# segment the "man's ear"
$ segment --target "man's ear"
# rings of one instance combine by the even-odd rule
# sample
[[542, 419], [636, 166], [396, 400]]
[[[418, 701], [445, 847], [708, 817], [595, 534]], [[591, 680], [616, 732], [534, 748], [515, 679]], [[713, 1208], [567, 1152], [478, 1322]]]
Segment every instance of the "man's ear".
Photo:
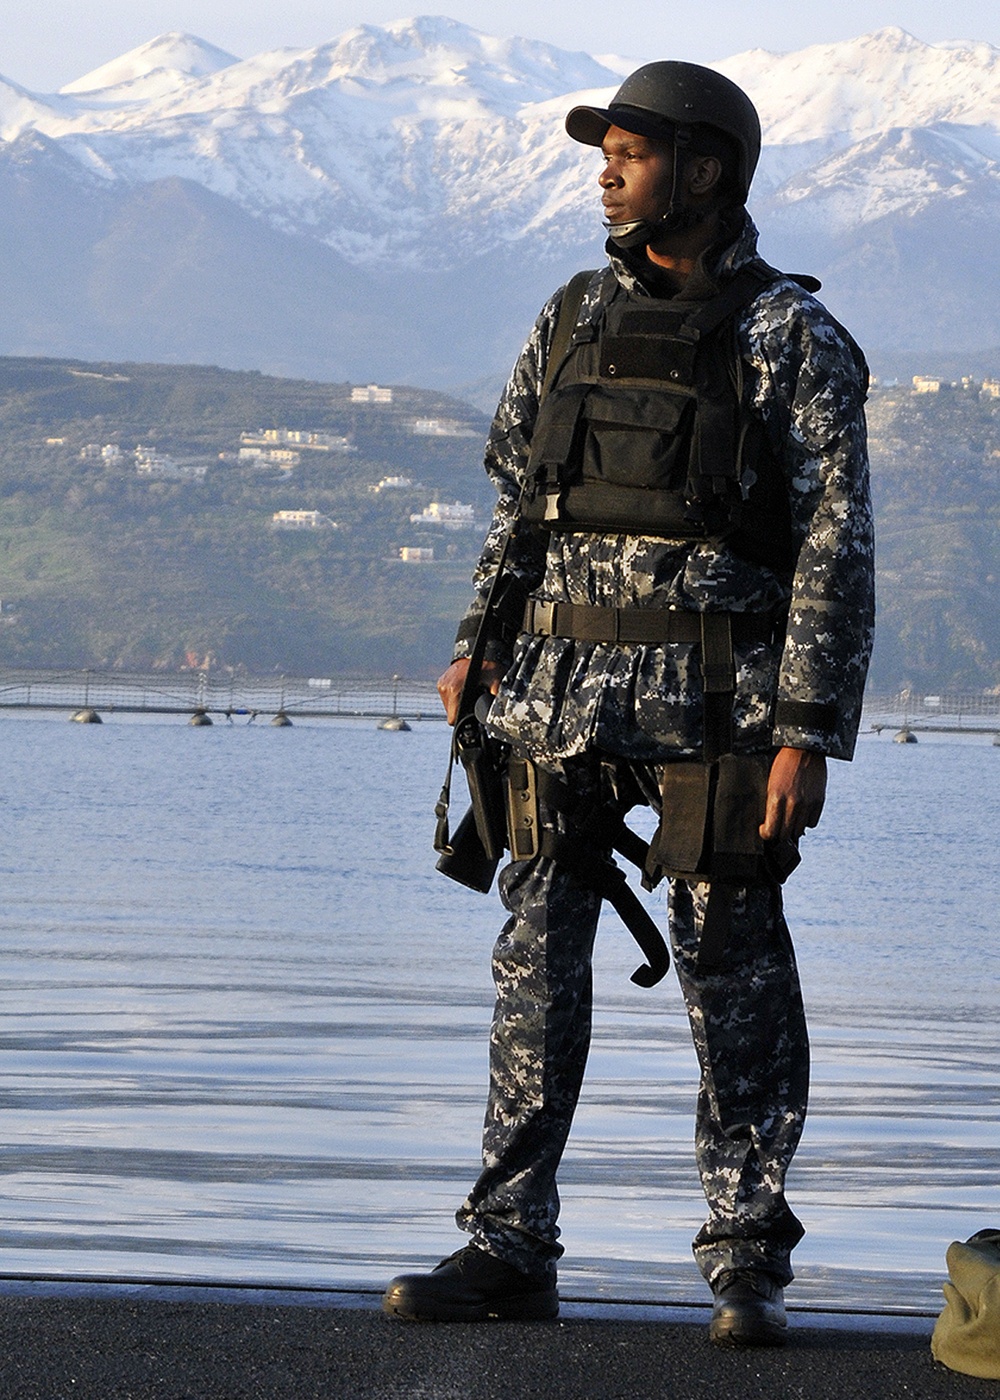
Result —
[[694, 196], [704, 196], [712, 193], [717, 187], [722, 177], [722, 163], [716, 157], [696, 155], [689, 160], [685, 170], [685, 180], [690, 194]]

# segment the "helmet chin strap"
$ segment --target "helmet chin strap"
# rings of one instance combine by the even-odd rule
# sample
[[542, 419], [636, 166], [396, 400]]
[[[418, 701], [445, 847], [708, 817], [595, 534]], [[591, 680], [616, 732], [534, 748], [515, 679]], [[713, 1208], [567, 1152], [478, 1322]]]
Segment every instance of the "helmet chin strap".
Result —
[[679, 196], [679, 181], [681, 162], [681, 153], [690, 144], [691, 134], [688, 128], [679, 126], [674, 128], [672, 143], [672, 165], [671, 188], [666, 212], [655, 220], [635, 220], [620, 224], [604, 223], [610, 237], [618, 246], [626, 250], [646, 246], [656, 238], [658, 234], [690, 229], [704, 220], [707, 212], [682, 205]]
[[699, 225], [707, 216], [707, 211], [683, 208], [666, 214], [657, 220], [638, 220], [621, 224], [604, 223], [610, 238], [622, 249], [632, 249], [649, 245], [659, 234], [689, 229]]

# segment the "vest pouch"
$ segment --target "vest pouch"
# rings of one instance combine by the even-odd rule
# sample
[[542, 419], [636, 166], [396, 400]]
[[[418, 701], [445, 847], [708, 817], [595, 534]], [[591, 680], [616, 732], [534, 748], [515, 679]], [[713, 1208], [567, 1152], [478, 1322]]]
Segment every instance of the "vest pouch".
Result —
[[579, 439], [582, 407], [589, 386], [578, 381], [561, 387], [554, 387], [542, 400], [535, 425], [527, 470], [528, 488], [522, 507], [523, 518], [529, 522], [551, 524], [559, 518], [561, 497], [579, 471]]
[[768, 776], [771, 764], [770, 754], [746, 755], [723, 754], [714, 765], [690, 759], [666, 764], [661, 781], [661, 818], [650, 844], [646, 875], [654, 883], [665, 875], [693, 880], [710, 880], [737, 887], [768, 877], [759, 826], [764, 816]]
[[645, 872], [651, 884], [656, 884], [663, 875], [691, 879], [704, 878], [704, 862], [706, 839], [711, 808], [712, 774], [711, 766], [695, 760], [681, 760], [667, 763], [661, 782], [661, 811], [659, 824], [650, 843]]
[[764, 844], [758, 830], [765, 814], [767, 783], [772, 760], [769, 754], [738, 755], [730, 753], [721, 755], [718, 761], [718, 776], [714, 802], [711, 877], [739, 887], [760, 878]]
[[697, 418], [692, 394], [577, 381], [551, 389], [538, 415], [528, 468], [530, 487], [523, 518], [548, 529], [634, 530], [638, 520], [647, 532], [671, 537], [689, 535], [684, 490], [690, 439]]
[[543, 474], [548, 467], [559, 466], [565, 471], [575, 455], [574, 445], [584, 403], [589, 386], [582, 383], [572, 383], [562, 388], [553, 389], [542, 403], [533, 433], [529, 470], [538, 475]]
[[684, 488], [690, 439], [695, 419], [695, 399], [684, 392], [659, 391], [622, 385], [609, 388], [595, 384], [587, 395], [582, 410], [585, 428], [582, 438], [582, 476], [584, 480], [646, 490], [670, 490]]

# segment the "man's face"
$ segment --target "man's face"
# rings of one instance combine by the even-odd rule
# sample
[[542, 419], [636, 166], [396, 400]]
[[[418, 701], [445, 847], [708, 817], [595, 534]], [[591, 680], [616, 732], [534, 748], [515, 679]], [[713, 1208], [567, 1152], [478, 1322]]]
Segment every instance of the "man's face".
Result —
[[612, 224], [621, 224], [639, 220], [655, 220], [666, 212], [670, 199], [673, 170], [673, 148], [669, 143], [652, 139], [611, 126], [602, 144], [604, 164], [599, 177], [606, 220]]

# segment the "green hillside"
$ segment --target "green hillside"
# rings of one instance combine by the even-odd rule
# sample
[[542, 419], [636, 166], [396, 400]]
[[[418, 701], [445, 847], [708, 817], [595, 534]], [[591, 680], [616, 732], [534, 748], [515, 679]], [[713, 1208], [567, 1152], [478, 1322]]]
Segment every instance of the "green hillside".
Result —
[[[391, 403], [356, 403], [347, 384], [323, 384], [201, 367], [0, 359], [0, 664], [16, 667], [167, 669], [204, 663], [257, 673], [435, 676], [448, 656], [483, 531], [411, 523], [433, 501], [471, 505], [482, 523], [492, 502], [480, 459], [487, 420], [473, 407], [436, 393], [395, 386]], [[922, 691], [1000, 686], [1000, 497], [1000, 401], [960, 389], [927, 396], [889, 388], [875, 392], [870, 405], [873, 478], [879, 533], [879, 632], [871, 683], [881, 690], [909, 684]], [[305, 430], [347, 440], [351, 451], [297, 449], [301, 460], [289, 470], [237, 460], [242, 434], [269, 430]], [[204, 474], [191, 480], [139, 476], [134, 451], [137, 445]], [[271, 528], [276, 511], [319, 511], [322, 528], [294, 531]], [[433, 562], [404, 563], [400, 548], [434, 550]], [[408, 478], [412, 484], [374, 490], [385, 478]], [[413, 431], [417, 420], [437, 422], [438, 434]], [[122, 450], [117, 461], [92, 455], [108, 445]]]
[[871, 684], [882, 690], [909, 683], [917, 691], [1000, 688], [1000, 400], [983, 397], [976, 387], [916, 395], [907, 389], [877, 391], [869, 406], [873, 493], [877, 517], [878, 629]]
[[[475, 410], [439, 394], [395, 388], [391, 404], [352, 404], [350, 385], [318, 384], [208, 368], [0, 359], [0, 660], [10, 666], [172, 669], [194, 659], [253, 672], [435, 675], [448, 656], [482, 531], [412, 525], [409, 518], [435, 500], [473, 504], [480, 519], [486, 519], [490, 493], [479, 464], [486, 421]], [[348, 438], [351, 452], [304, 450], [292, 471], [236, 461], [241, 432], [270, 428], [304, 429]], [[184, 464], [207, 467], [202, 480], [142, 479], [132, 454], [137, 443]], [[281, 510], [317, 510], [337, 527], [278, 532], [271, 517]], [[427, 436], [412, 431], [415, 419], [433, 419], [469, 436]], [[407, 565], [398, 558], [401, 545], [434, 550], [434, 562]], [[119, 462], [82, 458], [82, 451], [111, 444], [123, 449]], [[412, 487], [372, 490], [386, 477], [408, 477]]]

